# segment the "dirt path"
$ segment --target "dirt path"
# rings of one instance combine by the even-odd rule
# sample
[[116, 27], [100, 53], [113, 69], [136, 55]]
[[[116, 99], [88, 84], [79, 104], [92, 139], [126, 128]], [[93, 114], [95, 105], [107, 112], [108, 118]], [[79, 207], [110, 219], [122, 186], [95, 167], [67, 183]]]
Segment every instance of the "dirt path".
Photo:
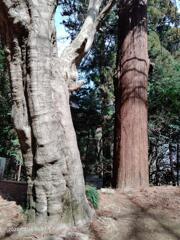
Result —
[[168, 187], [161, 187], [157, 188], [151, 188], [145, 191], [121, 193], [122, 192], [118, 192], [111, 194], [101, 194], [101, 202], [100, 209], [97, 213], [98, 215], [97, 219], [93, 222], [92, 227], [96, 237], [96, 239], [101, 240], [180, 240], [180, 189], [176, 188]]
[[[170, 187], [157, 187], [155, 188], [150, 188], [144, 191], [121, 193], [123, 192], [117, 192], [110, 190], [105, 190], [105, 193], [100, 193], [101, 200], [99, 209], [89, 229], [87, 226], [82, 228], [68, 228], [60, 226], [53, 226], [49, 233], [48, 228], [51, 226], [41, 226], [48, 231], [20, 231], [19, 233], [13, 234], [4, 238], [0, 235], [0, 240], [59, 240], [180, 240], [180, 188]], [[18, 226], [21, 222], [21, 218], [17, 210], [15, 203], [5, 201], [0, 198], [0, 221], [1, 227], [4, 226], [4, 230], [8, 226]], [[25, 225], [24, 227], [28, 229], [33, 229], [32, 226]]]

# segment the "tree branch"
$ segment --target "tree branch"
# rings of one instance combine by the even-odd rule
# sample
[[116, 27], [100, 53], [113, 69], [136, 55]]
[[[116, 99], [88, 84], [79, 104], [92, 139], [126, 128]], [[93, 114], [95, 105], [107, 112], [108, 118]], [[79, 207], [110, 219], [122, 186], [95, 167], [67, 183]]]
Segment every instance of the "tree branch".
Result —
[[77, 81], [79, 82], [75, 82], [71, 83], [68, 87], [68, 90], [71, 92], [79, 90], [84, 84], [84, 81]]
[[60, 66], [62, 74], [66, 80], [68, 87], [70, 92], [80, 88], [80, 86], [75, 86], [74, 88], [73, 82], [76, 81], [78, 75], [77, 68], [79, 65], [82, 59], [89, 51], [93, 43], [96, 31], [99, 24], [110, 10], [114, 4], [115, 0], [109, 0], [108, 4], [103, 8], [101, 12], [100, 11], [100, 10], [103, 0], [89, 0], [88, 11], [87, 16], [83, 24], [79, 33], [75, 39], [73, 40], [69, 46], [65, 48], [60, 57], [61, 66]]
[[116, 0], [109, 0], [109, 2], [107, 4], [102, 10], [99, 14], [96, 20], [96, 28], [98, 28], [100, 23], [101, 23], [112, 8], [115, 4], [116, 2]]
[[102, 4], [103, 0], [90, 0], [89, 3], [87, 16], [81, 28], [81, 30], [77, 36], [72, 42], [64, 51], [60, 57], [67, 56], [68, 52], [72, 57], [74, 54], [74, 60], [77, 66], [79, 65], [82, 59], [85, 55], [90, 49], [94, 40], [94, 38], [97, 28], [106, 15], [110, 10], [114, 4], [116, 0], [109, 0], [108, 4], [103, 8], [101, 12], [100, 13], [100, 8]]

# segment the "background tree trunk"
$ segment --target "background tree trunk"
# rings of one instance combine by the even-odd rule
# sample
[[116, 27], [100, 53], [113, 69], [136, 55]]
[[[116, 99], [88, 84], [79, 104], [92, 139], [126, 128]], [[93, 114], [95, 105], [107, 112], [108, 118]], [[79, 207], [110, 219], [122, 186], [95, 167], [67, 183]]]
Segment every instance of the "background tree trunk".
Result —
[[148, 186], [148, 148], [147, 125], [147, 83], [149, 63], [147, 48], [147, 32], [146, 28], [147, 20], [147, 1], [133, 0], [134, 1], [124, 0], [120, 2], [119, 15], [119, 52], [118, 73], [118, 77], [115, 83], [116, 101], [116, 115], [115, 138], [114, 174], [114, 184], [119, 188], [139, 188]]
[[31, 0], [27, 1], [10, 1], [2, 0], [0, 3], [0, 29], [5, 41], [7, 57], [9, 65], [11, 84], [12, 84], [13, 114], [14, 123], [18, 134], [27, 171], [28, 181], [28, 206], [30, 210], [31, 220], [41, 222], [66, 223], [75, 225], [87, 222], [91, 217], [92, 213], [86, 199], [85, 195], [84, 182], [82, 168], [70, 111], [69, 102], [69, 92], [64, 73], [60, 67], [63, 63], [58, 59], [57, 55], [56, 38], [53, 17], [56, 5], [56, 0], [40, 1]]
[[180, 173], [180, 145], [178, 142], [177, 147], [177, 186], [179, 186], [180, 176], [179, 171]]
[[176, 186], [176, 181], [174, 173], [174, 169], [173, 158], [173, 152], [174, 148], [172, 143], [169, 143], [169, 157], [170, 165], [171, 177], [172, 185], [175, 186]]

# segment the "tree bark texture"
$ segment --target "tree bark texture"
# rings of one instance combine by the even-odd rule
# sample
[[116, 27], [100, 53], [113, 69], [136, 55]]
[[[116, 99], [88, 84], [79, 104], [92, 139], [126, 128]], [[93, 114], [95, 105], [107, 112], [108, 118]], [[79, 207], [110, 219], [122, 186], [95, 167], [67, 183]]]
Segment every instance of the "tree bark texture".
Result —
[[[67, 79], [70, 80], [75, 77], [69, 75], [75, 72], [71, 71], [73, 58], [68, 54], [60, 59], [57, 56], [56, 38], [53, 18], [56, 6], [56, 0], [50, 0], [46, 1], [40, 0], [0, 0], [0, 31], [3, 36], [6, 47], [6, 52], [9, 65], [9, 70], [12, 88], [13, 108], [13, 116], [14, 122], [19, 138], [27, 172], [28, 182], [28, 206], [30, 210], [31, 220], [39, 222], [65, 223], [75, 225], [85, 223], [91, 218], [92, 212], [87, 202], [85, 195], [84, 182], [82, 168], [70, 111], [69, 102], [69, 93]], [[69, 65], [65, 65], [68, 61]], [[62, 67], [66, 66], [66, 70]]]
[[118, 65], [118, 70], [117, 79], [115, 82], [116, 112], [115, 135], [114, 167], [114, 177], [113, 184], [119, 188], [125, 189], [132, 188], [134, 189], [148, 186], [148, 148], [147, 125], [147, 83], [149, 64], [147, 42], [147, 0], [124, 0], [120, 2], [119, 15], [119, 42]]

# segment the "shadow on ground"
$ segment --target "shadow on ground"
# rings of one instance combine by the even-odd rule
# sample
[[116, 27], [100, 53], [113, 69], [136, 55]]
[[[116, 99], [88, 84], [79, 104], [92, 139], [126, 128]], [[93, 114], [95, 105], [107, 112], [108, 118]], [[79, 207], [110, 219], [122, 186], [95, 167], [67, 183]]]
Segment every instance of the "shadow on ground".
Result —
[[169, 188], [152, 188], [148, 190], [139, 192], [135, 192], [107, 194], [101, 194], [101, 206], [99, 211], [97, 212], [98, 216], [96, 220], [92, 224], [92, 229], [97, 240], [180, 240], [180, 189], [168, 187]]

